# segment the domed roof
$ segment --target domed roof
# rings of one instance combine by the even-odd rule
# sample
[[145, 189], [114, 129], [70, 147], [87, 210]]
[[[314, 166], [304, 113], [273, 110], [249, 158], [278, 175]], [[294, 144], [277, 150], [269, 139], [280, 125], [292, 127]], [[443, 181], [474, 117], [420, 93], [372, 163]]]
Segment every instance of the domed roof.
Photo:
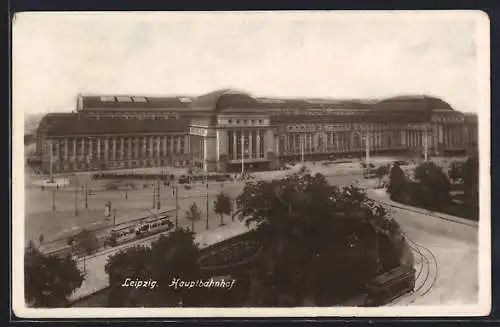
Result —
[[227, 108], [252, 108], [260, 105], [259, 102], [252, 97], [248, 94], [237, 90], [229, 89], [225, 89], [223, 90], [219, 90], [202, 95], [196, 98], [191, 104], [191, 108], [196, 109], [207, 109], [212, 110], [217, 112]]
[[454, 111], [451, 105], [441, 99], [435, 97], [424, 95], [411, 95], [409, 96], [399, 96], [386, 99], [379, 102], [374, 105], [374, 110], [406, 111], [420, 111], [431, 112], [436, 109]]

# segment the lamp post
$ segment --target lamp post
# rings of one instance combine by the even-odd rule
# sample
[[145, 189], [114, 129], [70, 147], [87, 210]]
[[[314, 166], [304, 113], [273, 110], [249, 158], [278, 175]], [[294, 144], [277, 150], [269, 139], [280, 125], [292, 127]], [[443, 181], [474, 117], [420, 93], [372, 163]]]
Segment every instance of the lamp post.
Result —
[[156, 209], [159, 210], [161, 209], [160, 196], [160, 182], [158, 179], [157, 184], [157, 204]]
[[366, 165], [369, 169], [370, 165], [370, 136], [371, 136], [369, 132], [367, 130], [365, 137], [365, 157]]
[[209, 200], [208, 187], [208, 183], [207, 181], [206, 187], [207, 191], [206, 196], [206, 228], [208, 231], [209, 227]]
[[84, 193], [85, 204], [85, 208], [88, 209], [88, 182], [86, 182], [85, 185], [84, 189], [85, 195]]
[[174, 190], [175, 194], [175, 207], [176, 205], [175, 212], [175, 226], [177, 229], [178, 225], [178, 193], [178, 186], [175, 186]]
[[244, 172], [244, 134], [242, 130], [241, 135], [241, 174], [243, 178]]
[[56, 212], [54, 211], [56, 211], [55, 195], [55, 190], [52, 190], [52, 211]]
[[156, 194], [156, 184], [154, 181], [152, 187], [153, 190], [152, 205], [153, 210], [155, 208]]
[[49, 165], [50, 179], [50, 183], [54, 183], [53, 170], [53, 140], [51, 139], [49, 139], [49, 145], [50, 143], [49, 150]]
[[[79, 216], [78, 205], [78, 189], [79, 187], [77, 179], [76, 182], [74, 196], [74, 203], [75, 205], [74, 210], [74, 214], [75, 216]], [[75, 174], [75, 178], [76, 180], [76, 176]]]

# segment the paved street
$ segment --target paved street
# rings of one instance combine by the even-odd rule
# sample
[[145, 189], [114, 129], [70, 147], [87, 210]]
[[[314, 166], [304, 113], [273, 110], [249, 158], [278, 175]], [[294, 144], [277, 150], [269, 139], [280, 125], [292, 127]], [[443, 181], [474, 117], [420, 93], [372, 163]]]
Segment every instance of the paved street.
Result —
[[[412, 303], [425, 305], [442, 304], [450, 305], [459, 304], [475, 304], [478, 300], [478, 228], [436, 218], [415, 212], [392, 207], [390, 209], [394, 218], [398, 221], [410, 242], [417, 250], [423, 254], [423, 258], [419, 258], [419, 253], [415, 253], [417, 274], [421, 271], [420, 276], [421, 282], [425, 283], [422, 289], [409, 296], [405, 296], [393, 303], [397, 305], [408, 304]], [[373, 198], [379, 200], [383, 199], [382, 190], [373, 190], [368, 193]]]
[[[74, 191], [73, 186], [62, 187], [58, 189], [52, 188], [41, 188], [28, 183], [25, 189], [25, 214], [26, 218], [25, 231], [25, 240], [38, 242], [40, 234], [44, 234], [44, 244], [59, 241], [62, 247], [67, 241], [67, 237], [75, 234], [84, 227], [92, 230], [112, 226], [112, 221], [104, 219], [104, 206], [110, 201], [116, 210], [116, 223], [125, 222], [137, 218], [137, 215], [151, 209], [153, 205], [153, 188], [150, 181], [147, 188], [139, 188], [132, 190], [109, 191], [95, 188], [103, 181], [93, 181], [89, 183], [89, 188], [95, 187], [92, 195], [87, 196], [88, 208], [85, 208], [85, 199], [81, 190]], [[178, 187], [178, 199], [177, 204], [179, 208], [178, 214], [181, 219], [192, 203], [196, 202], [198, 207], [202, 214], [202, 218], [206, 219], [207, 205], [207, 189], [205, 184], [194, 184], [193, 189], [187, 190], [182, 186]], [[319, 164], [313, 165], [308, 165], [312, 173], [320, 172], [326, 175], [337, 174], [341, 175], [328, 177], [330, 182], [341, 185], [348, 185], [354, 181], [362, 179], [359, 163], [355, 163], [351, 165], [333, 165], [325, 168]], [[234, 199], [240, 194], [244, 186], [244, 182], [237, 181], [229, 183], [210, 183], [208, 190], [208, 208], [210, 224], [218, 224], [219, 218], [213, 211], [213, 203], [216, 196], [221, 190]], [[166, 210], [175, 210], [176, 202], [172, 187], [167, 187], [162, 184], [160, 191], [161, 209]], [[270, 179], [283, 177], [299, 169], [298, 165], [294, 170], [263, 172], [255, 173], [256, 178]], [[74, 214], [77, 206], [78, 216]], [[52, 211], [54, 205], [56, 210]]]
[[[82, 286], [73, 293], [69, 300], [76, 300], [90, 294], [107, 287], [109, 282], [108, 276], [105, 272], [104, 268], [109, 257], [118, 252], [129, 247], [141, 244], [142, 245], [148, 246], [160, 236], [156, 235], [151, 237], [119, 246], [104, 252], [96, 256], [91, 257], [84, 260], [79, 260], [78, 265], [81, 270], [85, 272], [85, 280]], [[202, 222], [198, 222], [195, 230], [199, 231], [196, 236], [196, 240], [202, 248], [212, 244], [240, 234], [248, 230], [243, 223], [237, 220], [233, 222], [229, 220], [226, 226], [214, 227], [209, 230], [205, 230]], [[181, 224], [186, 227], [191, 224], [185, 221]]]
[[[458, 304], [472, 304], [478, 301], [478, 251], [477, 228], [435, 218], [428, 215], [402, 209], [391, 208], [394, 218], [399, 222], [415, 250], [415, 267], [419, 276], [417, 284], [421, 284], [418, 292], [397, 300], [394, 304]], [[89, 209], [84, 209], [83, 201], [78, 197], [79, 217], [74, 216], [75, 192], [62, 190], [56, 191], [56, 212], [52, 211], [53, 191], [32, 187], [26, 187], [26, 239], [37, 240], [39, 234], [43, 233], [47, 241], [64, 237], [73, 234], [81, 228], [100, 228], [109, 227], [111, 223], [103, 218], [103, 207], [109, 200], [117, 211], [117, 223], [131, 219], [139, 212], [152, 208], [153, 200], [153, 187], [135, 189], [128, 191], [126, 200], [124, 191], [97, 191], [88, 198]], [[218, 227], [219, 217], [213, 213], [213, 199], [222, 190], [234, 199], [243, 189], [244, 182], [210, 184], [208, 189], [209, 221], [210, 230], [205, 230], [207, 187], [201, 184], [189, 190], [179, 187], [178, 205], [179, 209], [179, 223], [184, 226], [190, 226], [190, 222], [183, 218], [191, 203], [196, 202], [202, 214], [202, 219], [196, 223], [195, 231], [200, 232], [199, 242], [208, 244], [240, 233], [245, 230], [239, 221], [222, 227]], [[327, 167], [317, 164], [308, 166], [312, 173], [320, 172], [326, 175], [329, 182], [341, 186], [346, 186], [357, 181], [361, 187], [373, 187], [377, 181], [363, 179], [359, 166], [345, 167]], [[119, 249], [116, 248], [105, 254], [86, 260], [87, 281], [73, 296], [78, 297], [88, 294], [107, 285], [107, 277], [103, 270], [108, 256]], [[172, 188], [161, 186], [161, 208], [175, 208], [175, 198], [172, 193]], [[257, 178], [279, 178], [294, 171], [265, 172], [255, 174]], [[378, 200], [387, 199], [381, 190], [369, 190], [369, 196]], [[225, 217], [225, 222], [230, 222], [230, 217]], [[147, 244], [152, 241], [142, 241], [137, 242]], [[83, 270], [83, 260], [78, 263]]]

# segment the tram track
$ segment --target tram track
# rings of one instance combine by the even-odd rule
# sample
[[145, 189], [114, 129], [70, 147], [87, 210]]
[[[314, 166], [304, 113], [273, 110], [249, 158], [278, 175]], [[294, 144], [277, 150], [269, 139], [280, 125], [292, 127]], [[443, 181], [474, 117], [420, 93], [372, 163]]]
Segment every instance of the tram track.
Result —
[[[413, 253], [414, 259], [420, 263], [416, 264], [414, 261], [414, 268], [416, 269], [415, 280], [415, 285], [413, 291], [397, 298], [387, 304], [392, 306], [397, 305], [409, 305], [413, 303], [418, 299], [430, 293], [436, 284], [439, 272], [439, 263], [435, 255], [430, 249], [413, 239], [406, 233], [402, 231], [402, 235], [405, 237], [406, 243]], [[394, 209], [411, 212], [411, 210], [407, 210], [399, 207], [394, 208], [389, 204], [378, 200], [372, 199], [373, 202], [380, 204], [389, 210], [389, 212], [393, 211]], [[426, 213], [421, 214], [427, 216], [437, 219], [447, 221], [453, 223], [469, 226], [469, 225], [460, 221], [451, 221], [438, 216], [434, 216]]]
[[[417, 297], [421, 297], [426, 295], [432, 290], [436, 283], [438, 275], [439, 269], [439, 264], [437, 259], [433, 253], [426, 247], [418, 243], [412, 239], [405, 233], [403, 232], [408, 244], [413, 251], [415, 253], [420, 257], [421, 263], [420, 276], [416, 277], [416, 281], [421, 280], [419, 285], [416, 284], [414, 290], [411, 294], [417, 296], [409, 302], [412, 303], [416, 300]], [[426, 276], [422, 277], [423, 273]]]

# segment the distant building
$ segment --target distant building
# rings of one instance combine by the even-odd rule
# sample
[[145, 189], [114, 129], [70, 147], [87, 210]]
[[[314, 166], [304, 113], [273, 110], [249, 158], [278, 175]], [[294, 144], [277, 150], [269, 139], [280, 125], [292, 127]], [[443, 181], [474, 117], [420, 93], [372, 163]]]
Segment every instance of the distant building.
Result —
[[368, 137], [371, 154], [413, 153], [422, 155], [426, 142], [429, 154], [449, 154], [469, 151], [477, 148], [478, 133], [476, 116], [455, 111], [450, 105], [438, 98], [427, 96], [411, 96], [397, 97], [380, 101], [364, 100], [296, 99], [260, 98], [235, 90], [220, 90], [196, 97], [173, 97], [167, 98], [135, 96], [77, 96], [76, 113], [48, 114], [42, 119], [37, 132], [37, 151], [45, 171], [63, 172], [163, 166], [170, 165], [199, 167], [207, 171], [238, 171], [242, 164], [249, 169], [272, 169], [289, 160], [299, 160], [303, 152], [306, 159], [325, 159], [332, 156], [363, 155]]

